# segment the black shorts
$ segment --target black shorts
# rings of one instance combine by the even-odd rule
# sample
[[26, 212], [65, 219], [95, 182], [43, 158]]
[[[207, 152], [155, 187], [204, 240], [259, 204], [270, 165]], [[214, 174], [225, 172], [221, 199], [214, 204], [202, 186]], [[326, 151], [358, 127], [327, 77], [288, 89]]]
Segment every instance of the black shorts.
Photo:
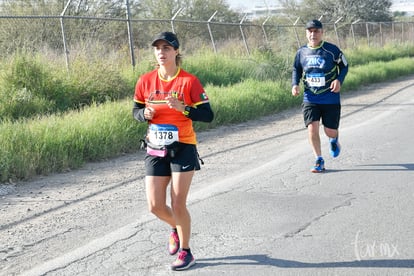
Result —
[[320, 121], [322, 118], [322, 123], [325, 127], [333, 129], [338, 129], [340, 120], [341, 110], [341, 104], [324, 104], [302, 103], [302, 109], [304, 118], [304, 122], [306, 127], [314, 121]]
[[173, 157], [168, 155], [165, 157], [161, 157], [153, 156], [146, 154], [145, 159], [145, 168], [147, 176], [171, 176], [171, 172], [184, 172], [196, 170], [200, 170], [200, 165], [196, 145], [180, 143]]

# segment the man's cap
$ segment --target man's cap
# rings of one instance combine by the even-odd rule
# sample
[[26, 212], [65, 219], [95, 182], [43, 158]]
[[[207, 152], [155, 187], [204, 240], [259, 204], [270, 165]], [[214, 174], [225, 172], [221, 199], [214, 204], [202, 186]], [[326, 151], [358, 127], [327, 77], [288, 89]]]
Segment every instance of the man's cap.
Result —
[[162, 32], [155, 36], [151, 44], [153, 47], [157, 41], [161, 40], [165, 41], [170, 45], [176, 49], [180, 48], [179, 47], [179, 42], [177, 37], [176, 34], [175, 34], [171, 32]]
[[321, 29], [323, 28], [322, 23], [318, 20], [312, 20], [308, 22], [307, 21], [306, 28], [306, 29], [310, 29], [313, 28], [317, 29]]

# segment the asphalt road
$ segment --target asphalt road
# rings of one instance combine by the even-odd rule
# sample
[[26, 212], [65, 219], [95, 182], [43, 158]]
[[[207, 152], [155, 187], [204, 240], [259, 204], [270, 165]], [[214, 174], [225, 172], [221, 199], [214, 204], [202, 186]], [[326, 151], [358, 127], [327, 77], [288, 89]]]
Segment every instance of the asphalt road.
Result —
[[169, 228], [148, 213], [145, 200], [142, 165], [142, 153], [94, 164], [89, 164], [81, 170], [40, 178], [30, 182], [1, 186], [0, 217], [0, 275], [233, 275], [414, 275], [414, 145], [414, 76], [389, 83], [373, 85], [357, 91], [343, 95], [343, 113], [340, 130], [341, 155], [333, 160], [328, 154], [328, 139], [322, 139], [327, 172], [313, 175], [309, 170], [314, 161], [303, 124], [299, 107], [279, 114], [258, 120], [199, 133], [199, 151], [206, 163], [196, 175], [189, 197], [189, 207], [193, 223], [191, 246], [198, 264], [188, 271], [171, 272], [168, 265], [174, 260], [166, 251]]

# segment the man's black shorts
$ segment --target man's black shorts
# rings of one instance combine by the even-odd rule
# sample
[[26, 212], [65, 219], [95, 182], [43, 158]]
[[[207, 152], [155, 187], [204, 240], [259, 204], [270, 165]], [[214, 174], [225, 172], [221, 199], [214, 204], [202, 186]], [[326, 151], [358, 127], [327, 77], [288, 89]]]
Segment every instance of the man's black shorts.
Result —
[[196, 145], [180, 143], [178, 148], [173, 157], [168, 155], [165, 157], [159, 157], [153, 156], [146, 154], [145, 159], [145, 167], [147, 176], [171, 176], [171, 172], [184, 172], [196, 170], [200, 170], [200, 165]]
[[341, 112], [341, 104], [324, 104], [302, 103], [302, 109], [304, 118], [304, 122], [306, 127], [313, 121], [320, 121], [322, 118], [322, 123], [325, 127], [333, 129], [338, 129], [340, 120]]

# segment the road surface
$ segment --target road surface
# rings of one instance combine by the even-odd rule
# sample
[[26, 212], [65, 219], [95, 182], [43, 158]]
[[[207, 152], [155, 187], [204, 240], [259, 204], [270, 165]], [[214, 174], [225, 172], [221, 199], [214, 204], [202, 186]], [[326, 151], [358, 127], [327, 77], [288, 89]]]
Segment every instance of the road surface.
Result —
[[166, 250], [169, 228], [147, 212], [143, 178], [143, 153], [130, 154], [103, 162], [88, 164], [82, 169], [61, 174], [40, 177], [30, 182], [0, 185], [0, 275], [174, 275], [178, 273], [191, 275], [414, 275], [414, 145], [414, 75], [393, 82], [368, 86], [360, 90], [343, 94], [343, 109], [340, 129], [341, 155], [334, 159], [329, 156], [327, 138], [321, 139], [327, 170], [324, 174], [311, 174], [309, 170], [314, 161], [299, 107], [257, 120], [199, 133], [199, 151], [205, 163], [195, 177], [189, 196], [189, 208], [193, 221], [191, 247], [198, 264], [188, 271], [172, 272], [168, 268], [173, 259]]

